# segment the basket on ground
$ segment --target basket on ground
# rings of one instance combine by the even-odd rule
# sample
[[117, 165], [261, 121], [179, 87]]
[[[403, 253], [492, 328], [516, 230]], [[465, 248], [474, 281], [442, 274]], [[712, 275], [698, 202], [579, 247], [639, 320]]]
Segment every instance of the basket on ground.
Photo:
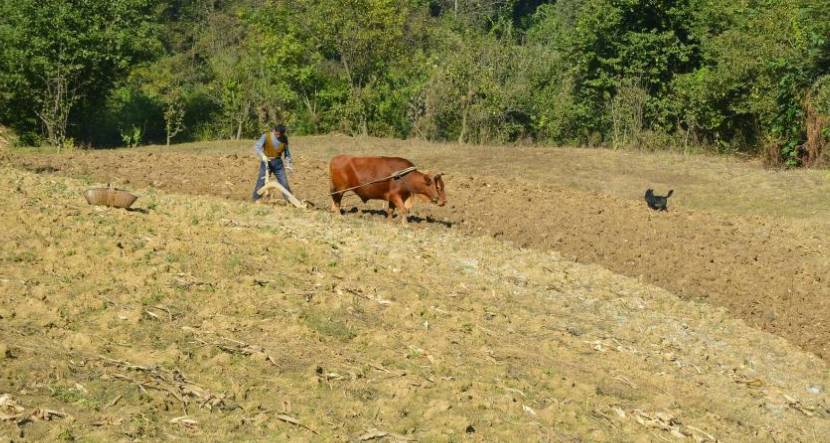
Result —
[[94, 188], [86, 191], [84, 195], [88, 203], [92, 205], [107, 206], [125, 209], [129, 208], [135, 201], [138, 197], [124, 190], [109, 188]]

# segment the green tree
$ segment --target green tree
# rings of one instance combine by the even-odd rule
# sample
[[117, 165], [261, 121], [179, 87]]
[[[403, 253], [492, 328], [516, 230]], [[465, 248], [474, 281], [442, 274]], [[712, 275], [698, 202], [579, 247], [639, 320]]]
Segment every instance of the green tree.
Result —
[[403, 57], [407, 49], [412, 47], [412, 40], [407, 38], [407, 24], [415, 9], [415, 2], [388, 0], [325, 0], [321, 1], [297, 0], [299, 14], [305, 18], [310, 34], [310, 40], [318, 46], [324, 59], [334, 62], [339, 68], [337, 74], [342, 74], [348, 88], [348, 95], [345, 103], [341, 103], [340, 112], [345, 129], [355, 133], [367, 134], [372, 114], [371, 89], [378, 85], [393, 62]]
[[539, 63], [545, 60], [530, 47], [517, 45], [514, 30], [510, 21], [502, 21], [485, 34], [469, 29], [462, 32], [449, 31], [443, 37], [442, 57], [434, 59], [436, 66], [431, 72], [424, 94], [424, 111], [418, 122], [418, 131], [427, 138], [456, 140], [460, 143], [483, 143], [493, 141], [503, 142], [514, 141], [529, 135], [531, 128], [531, 117], [530, 100]]
[[825, 1], [807, 0], [769, 0], [762, 2], [736, 2], [722, 8], [709, 7], [696, 10], [694, 17], [694, 33], [700, 36], [703, 61], [698, 69], [677, 78], [673, 87], [675, 104], [685, 113], [702, 138], [728, 149], [757, 149], [765, 140], [772, 140], [789, 164], [797, 164], [797, 146], [805, 140], [803, 100], [807, 91], [820, 75], [829, 72], [830, 66], [826, 62], [826, 50], [830, 37], [830, 12]]
[[60, 0], [1, 0], [0, 5], [0, 70], [0, 118], [22, 132], [32, 134], [43, 126], [52, 143], [62, 144], [68, 130], [73, 136], [89, 136], [87, 127], [71, 127], [72, 121], [83, 122], [98, 104], [103, 103], [114, 84], [126, 75], [135, 63], [153, 56], [161, 50], [157, 24], [158, 0], [89, 0], [81, 2], [72, 2]]
[[555, 4], [541, 6], [537, 11], [536, 24], [531, 31], [531, 40], [546, 45], [562, 57], [567, 81], [574, 95], [569, 114], [556, 117], [572, 120], [557, 126], [574, 129], [580, 133], [566, 135], [584, 141], [592, 131], [607, 136], [612, 126], [608, 110], [620, 80], [625, 78], [636, 79], [648, 93], [644, 113], [645, 124], [650, 127], [663, 128], [671, 127], [672, 123], [665, 104], [662, 100], [675, 76], [693, 70], [699, 62], [699, 43], [690, 29], [691, 0], [670, 1], [666, 0], [647, 1], [635, 0], [561, 0]]

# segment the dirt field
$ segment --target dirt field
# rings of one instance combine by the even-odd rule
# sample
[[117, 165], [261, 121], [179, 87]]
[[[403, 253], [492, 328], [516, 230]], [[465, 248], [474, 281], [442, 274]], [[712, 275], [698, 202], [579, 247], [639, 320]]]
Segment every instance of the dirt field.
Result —
[[[576, 264], [551, 251], [522, 248], [485, 236], [468, 235], [478, 225], [423, 223], [428, 229], [393, 226], [354, 216], [342, 220], [324, 212], [254, 205], [210, 196], [187, 196], [140, 186], [138, 180], [167, 180], [157, 186], [198, 191], [198, 178], [231, 170], [250, 177], [250, 160], [194, 155], [167, 156], [141, 178], [139, 166], [148, 153], [131, 153], [119, 176], [142, 194], [134, 212], [88, 207], [81, 197], [87, 181], [0, 167], [0, 345], [0, 441], [151, 441], [191, 439], [197, 441], [575, 441], [820, 442], [830, 437], [830, 377], [825, 362], [779, 337], [751, 328], [723, 309], [678, 299], [673, 294], [593, 265]], [[103, 168], [121, 152], [51, 160], [72, 176], [93, 165]], [[443, 221], [459, 214], [464, 177], [457, 176], [456, 208], [432, 215]], [[200, 192], [222, 194], [223, 178], [213, 177]], [[241, 198], [248, 187], [232, 183], [228, 196]], [[633, 202], [619, 201], [602, 212], [637, 207]], [[296, 166], [310, 172], [314, 164], [308, 156]], [[496, 195], [468, 192], [483, 203]], [[699, 216], [679, 210], [666, 219]], [[201, 175], [186, 175], [197, 161]], [[616, 201], [602, 196], [598, 206]]]
[[[767, 171], [752, 163], [713, 157], [626, 153], [601, 150], [484, 147], [428, 144], [423, 142], [326, 136], [294, 139], [296, 172], [289, 178], [296, 193], [322, 209], [328, 209], [327, 159], [337, 153], [404, 155], [426, 170], [445, 172], [450, 204], [444, 209], [423, 204], [416, 208], [417, 227], [440, 231], [449, 228], [468, 234], [493, 236], [521, 247], [557, 251], [570, 260], [594, 264], [660, 286], [682, 297], [724, 307], [749, 324], [781, 336], [826, 359], [830, 354], [830, 235], [830, 177], [826, 171]], [[220, 196], [237, 200], [248, 199], [258, 166], [251, 153], [251, 141], [182, 145], [168, 149], [160, 147], [63, 155], [17, 155], [16, 166], [41, 173], [66, 175], [97, 183], [110, 181], [121, 186]], [[641, 192], [651, 186], [661, 194], [675, 188], [669, 213], [656, 214], [645, 209]], [[351, 213], [381, 220], [377, 211]], [[358, 207], [380, 209], [380, 203]], [[353, 196], [344, 203], [360, 204]]]

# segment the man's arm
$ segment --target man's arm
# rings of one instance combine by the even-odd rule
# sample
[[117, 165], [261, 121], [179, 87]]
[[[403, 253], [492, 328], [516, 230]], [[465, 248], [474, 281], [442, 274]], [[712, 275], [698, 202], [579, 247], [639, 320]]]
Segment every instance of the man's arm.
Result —
[[263, 134], [256, 143], [255, 146], [255, 151], [257, 158], [265, 162], [267, 162], [267, 158], [264, 154], [263, 150], [266, 138], [266, 134]]
[[284, 153], [284, 157], [288, 164], [291, 164], [292, 162], [292, 158], [288, 143], [286, 143]]

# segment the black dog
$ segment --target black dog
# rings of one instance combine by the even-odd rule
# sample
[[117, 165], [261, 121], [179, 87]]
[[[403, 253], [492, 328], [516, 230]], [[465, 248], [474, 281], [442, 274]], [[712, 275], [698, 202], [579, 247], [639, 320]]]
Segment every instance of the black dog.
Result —
[[667, 207], [668, 199], [673, 194], [673, 190], [670, 190], [666, 196], [659, 196], [654, 194], [653, 189], [648, 189], [645, 193], [645, 199], [649, 208], [660, 211], [667, 211]]

